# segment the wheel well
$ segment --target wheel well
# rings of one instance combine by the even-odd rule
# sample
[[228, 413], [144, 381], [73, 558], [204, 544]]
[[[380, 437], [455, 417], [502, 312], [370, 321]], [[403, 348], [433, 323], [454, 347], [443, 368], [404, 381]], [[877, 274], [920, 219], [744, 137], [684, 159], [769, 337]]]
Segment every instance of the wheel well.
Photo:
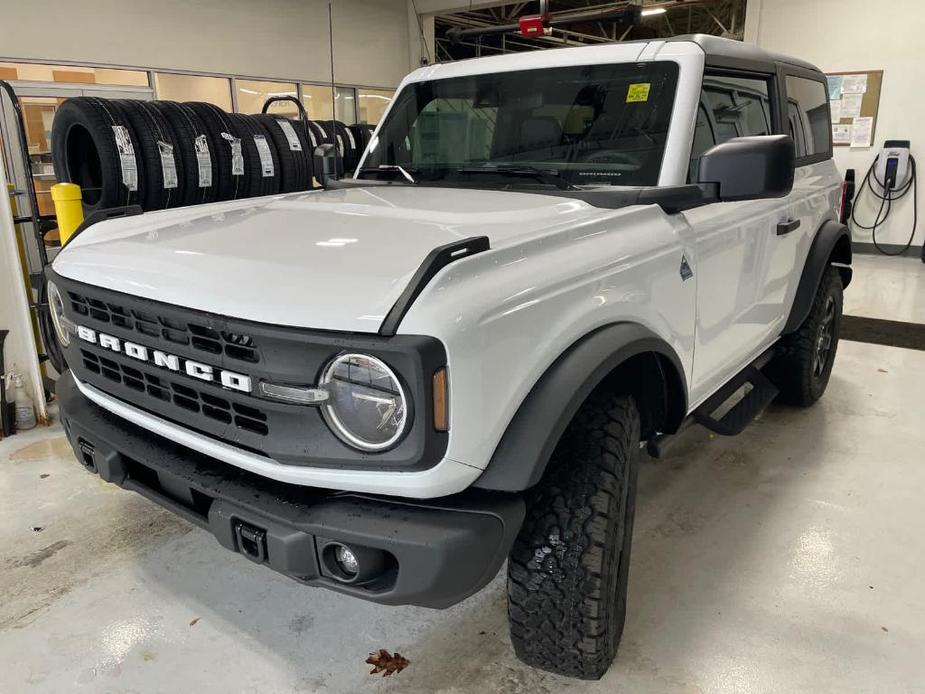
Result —
[[514, 414], [484, 471], [473, 486], [500, 491], [522, 491], [531, 487], [541, 479], [554, 450], [576, 413], [596, 389], [607, 388], [614, 393], [632, 395], [639, 404], [646, 438], [657, 432], [674, 433], [686, 416], [687, 392], [682, 364], [670, 345], [652, 331], [637, 323], [623, 322], [604, 326], [581, 338], [559, 356], [533, 386]]
[[657, 433], [672, 432], [680, 425], [686, 413], [686, 401], [683, 382], [674, 365], [665, 356], [655, 352], [644, 352], [631, 357], [614, 368], [595, 389], [633, 397], [639, 410], [641, 419], [641, 440], [647, 440]]
[[[848, 235], [842, 235], [837, 240], [833, 248], [829, 258], [829, 263], [837, 263], [850, 266], [852, 261], [852, 254], [851, 243]], [[842, 280], [843, 287], [847, 287], [852, 279], [852, 269], [849, 267], [838, 267]]]

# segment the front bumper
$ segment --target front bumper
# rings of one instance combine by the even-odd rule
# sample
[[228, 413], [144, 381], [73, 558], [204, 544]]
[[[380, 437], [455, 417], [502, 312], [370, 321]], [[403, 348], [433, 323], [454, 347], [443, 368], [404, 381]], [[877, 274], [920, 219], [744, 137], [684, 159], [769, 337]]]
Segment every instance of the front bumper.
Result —
[[[524, 502], [519, 496], [474, 491], [427, 501], [380, 497], [296, 486], [270, 480], [226, 464], [147, 431], [95, 405], [81, 393], [69, 371], [58, 381], [56, 390], [65, 431], [79, 461], [106, 481], [139, 493], [213, 534], [223, 546], [306, 584], [317, 585], [379, 603], [447, 607], [475, 593], [494, 577], [507, 555], [524, 517]], [[371, 552], [383, 560], [375, 575], [361, 584], [344, 582], [331, 567], [325, 546], [336, 542], [358, 550], [358, 557]]]

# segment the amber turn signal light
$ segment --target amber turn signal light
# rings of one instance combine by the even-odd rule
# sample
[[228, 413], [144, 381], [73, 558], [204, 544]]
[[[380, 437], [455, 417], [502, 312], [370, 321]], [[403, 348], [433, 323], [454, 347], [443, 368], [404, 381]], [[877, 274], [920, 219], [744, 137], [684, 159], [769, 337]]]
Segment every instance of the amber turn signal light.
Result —
[[447, 371], [444, 366], [435, 372], [433, 378], [434, 427], [437, 431], [448, 432], [448, 382]]

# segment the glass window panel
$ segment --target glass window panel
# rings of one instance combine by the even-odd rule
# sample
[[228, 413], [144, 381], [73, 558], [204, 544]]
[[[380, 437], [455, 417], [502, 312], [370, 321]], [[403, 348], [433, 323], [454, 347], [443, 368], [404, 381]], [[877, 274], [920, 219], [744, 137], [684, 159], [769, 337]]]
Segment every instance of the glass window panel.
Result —
[[313, 85], [304, 84], [302, 87], [302, 94], [303, 104], [310, 120], [331, 120], [334, 116], [333, 98], [331, 86]]
[[67, 83], [80, 83], [133, 86], [148, 86], [148, 74], [144, 71], [74, 66], [66, 66], [43, 64], [0, 62], [0, 78], [10, 80], [22, 80]]
[[357, 88], [358, 108], [358, 118], [359, 122], [374, 125], [378, 124], [391, 101], [394, 95], [394, 90], [381, 90]]
[[167, 73], [155, 73], [155, 86], [157, 98], [162, 100], [185, 101], [203, 101], [214, 104], [227, 111], [232, 111], [231, 88], [229, 79], [223, 78]]
[[336, 119], [348, 125], [356, 123], [356, 89], [347, 87], [336, 87], [335, 108]]
[[[268, 98], [278, 96], [298, 97], [296, 84], [253, 80], [236, 79], [235, 84], [237, 95], [237, 105], [239, 113], [252, 114], [261, 113], [264, 103]], [[271, 105], [269, 112], [281, 114], [290, 117], [298, 117], [298, 110], [296, 105], [290, 102], [277, 102]]]
[[679, 72], [676, 62], [662, 61], [649, 63], [558, 67], [537, 71], [490, 73], [412, 83], [403, 88], [379, 130], [377, 147], [369, 153], [366, 167], [397, 165], [418, 170], [425, 177], [468, 180], [466, 169], [480, 164], [490, 176], [492, 165], [509, 166], [516, 162], [554, 171], [569, 182], [635, 185], [655, 185], [660, 171]]
[[797, 144], [797, 157], [830, 152], [831, 131], [827, 88], [824, 82], [792, 76], [786, 76], [786, 86], [791, 133]]

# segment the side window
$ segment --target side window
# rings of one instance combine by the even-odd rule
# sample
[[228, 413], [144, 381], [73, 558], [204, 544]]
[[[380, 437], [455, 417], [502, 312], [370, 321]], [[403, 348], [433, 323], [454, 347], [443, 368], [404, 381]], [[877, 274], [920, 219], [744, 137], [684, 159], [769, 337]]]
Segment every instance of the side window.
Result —
[[700, 158], [705, 152], [716, 144], [716, 138], [709, 120], [706, 109], [702, 103], [698, 108], [697, 119], [692, 143], [691, 158], [688, 177], [688, 182], [693, 183], [698, 180], [699, 166]]
[[769, 101], [768, 79], [732, 77], [706, 74], [704, 79], [694, 136], [688, 177], [688, 181], [696, 181], [700, 157], [710, 147], [736, 137], [771, 134], [772, 130]]
[[819, 155], [829, 155], [831, 151], [831, 130], [826, 83], [802, 77], [786, 76], [786, 88], [788, 100], [788, 116], [790, 132], [795, 141], [797, 158]]

